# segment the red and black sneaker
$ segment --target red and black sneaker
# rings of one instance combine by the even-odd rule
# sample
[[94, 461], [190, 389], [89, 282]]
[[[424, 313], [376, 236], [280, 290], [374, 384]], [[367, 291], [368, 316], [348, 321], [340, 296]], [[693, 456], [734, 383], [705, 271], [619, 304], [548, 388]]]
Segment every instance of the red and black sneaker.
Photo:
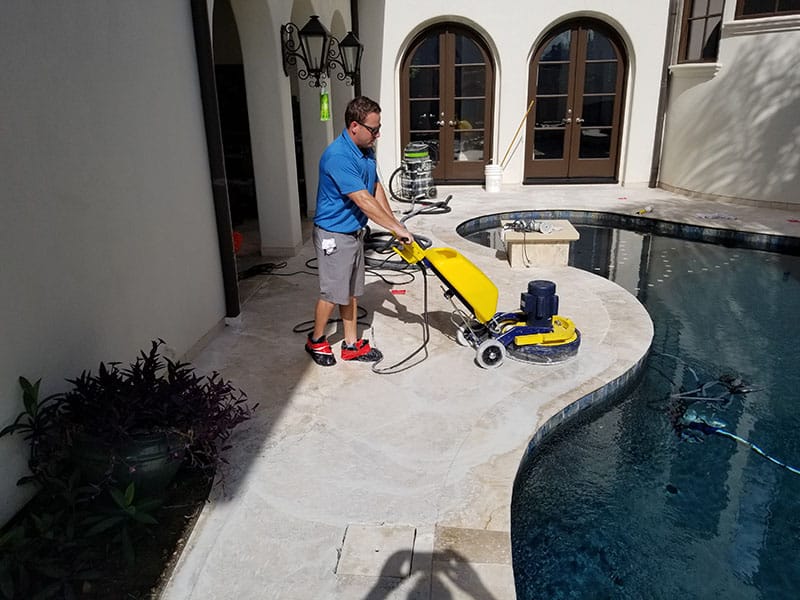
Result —
[[364, 339], [358, 339], [354, 345], [349, 345], [342, 341], [341, 354], [343, 360], [347, 361], [356, 360], [354, 361], [375, 362], [380, 360], [384, 357], [378, 349], [370, 347], [368, 340]]
[[330, 345], [325, 336], [314, 342], [311, 335], [309, 332], [305, 345], [305, 349], [310, 355], [316, 364], [323, 366], [332, 366], [336, 364], [336, 360]]

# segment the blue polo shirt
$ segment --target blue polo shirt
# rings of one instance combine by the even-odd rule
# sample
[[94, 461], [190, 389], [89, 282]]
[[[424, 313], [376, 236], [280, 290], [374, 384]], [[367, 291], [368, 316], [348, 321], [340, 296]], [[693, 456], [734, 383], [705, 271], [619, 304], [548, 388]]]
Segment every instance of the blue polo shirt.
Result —
[[351, 139], [345, 130], [338, 138], [331, 143], [321, 156], [319, 164], [319, 178], [317, 196], [317, 207], [314, 221], [316, 225], [329, 231], [344, 233], [354, 232], [366, 226], [368, 219], [361, 209], [346, 195], [361, 190], [365, 190], [374, 195], [376, 187], [377, 177], [375, 154], [373, 149], [362, 151]]

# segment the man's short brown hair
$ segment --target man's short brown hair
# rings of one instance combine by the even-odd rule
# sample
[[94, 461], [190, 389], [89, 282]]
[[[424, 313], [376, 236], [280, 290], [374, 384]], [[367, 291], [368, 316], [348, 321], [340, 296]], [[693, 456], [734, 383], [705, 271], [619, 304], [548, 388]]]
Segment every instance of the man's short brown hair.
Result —
[[347, 106], [345, 112], [345, 124], [348, 128], [353, 121], [362, 123], [370, 113], [380, 113], [381, 109], [377, 102], [365, 96], [359, 96], [350, 101]]

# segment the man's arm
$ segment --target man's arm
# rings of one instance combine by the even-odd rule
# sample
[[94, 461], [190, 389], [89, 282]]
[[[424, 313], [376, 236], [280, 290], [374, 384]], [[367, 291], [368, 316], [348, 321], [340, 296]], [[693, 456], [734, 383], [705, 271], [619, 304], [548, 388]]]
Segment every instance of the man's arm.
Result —
[[379, 204], [385, 211], [394, 216], [394, 214], [388, 202], [388, 199], [384, 188], [380, 182], [377, 182], [376, 185], [375, 197]]
[[388, 203], [385, 193], [381, 184], [377, 183], [375, 196], [364, 190], [360, 190], [347, 195], [365, 214], [370, 220], [392, 232], [401, 241], [405, 244], [410, 244], [414, 239], [412, 235], [406, 228], [394, 215]]

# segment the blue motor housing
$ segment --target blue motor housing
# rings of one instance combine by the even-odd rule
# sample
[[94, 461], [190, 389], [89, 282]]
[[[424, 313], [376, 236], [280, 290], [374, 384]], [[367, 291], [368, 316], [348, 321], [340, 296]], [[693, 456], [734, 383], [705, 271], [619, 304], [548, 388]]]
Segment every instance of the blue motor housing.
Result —
[[552, 317], [558, 313], [558, 297], [555, 292], [557, 287], [554, 282], [543, 280], [533, 280], [528, 283], [528, 291], [521, 294], [520, 308], [526, 316], [526, 324], [532, 327], [536, 327], [548, 330], [552, 330]]

